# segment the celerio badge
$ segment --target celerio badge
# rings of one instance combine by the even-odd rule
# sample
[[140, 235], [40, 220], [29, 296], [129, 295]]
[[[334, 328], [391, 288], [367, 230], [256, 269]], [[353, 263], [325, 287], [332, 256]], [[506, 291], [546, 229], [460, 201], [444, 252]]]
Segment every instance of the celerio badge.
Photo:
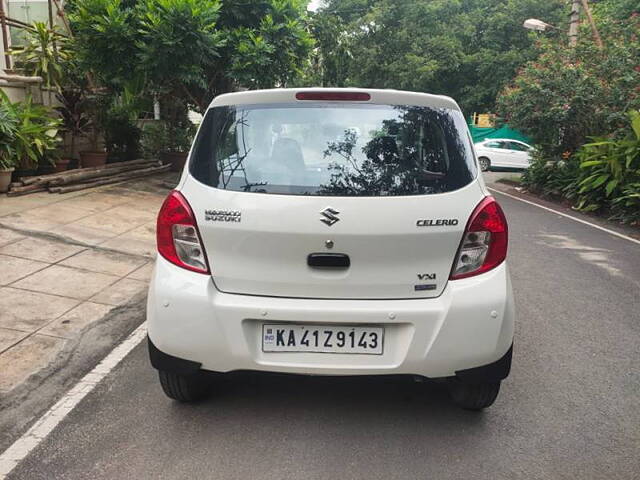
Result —
[[324, 217], [319, 220], [329, 226], [333, 225], [340, 220], [337, 216], [340, 212], [328, 206], [327, 208], [319, 213]]
[[458, 219], [419, 219], [416, 223], [416, 227], [422, 227], [443, 226], [454, 226], [458, 224]]

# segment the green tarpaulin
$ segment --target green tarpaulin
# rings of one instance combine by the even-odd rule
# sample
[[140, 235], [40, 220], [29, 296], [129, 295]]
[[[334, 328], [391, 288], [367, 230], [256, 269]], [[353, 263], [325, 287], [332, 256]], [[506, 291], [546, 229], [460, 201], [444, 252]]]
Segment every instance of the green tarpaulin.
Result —
[[474, 126], [470, 124], [469, 127], [474, 144], [488, 138], [501, 138], [518, 140], [526, 143], [531, 144], [531, 140], [519, 131], [512, 129], [505, 125], [499, 128], [483, 128]]

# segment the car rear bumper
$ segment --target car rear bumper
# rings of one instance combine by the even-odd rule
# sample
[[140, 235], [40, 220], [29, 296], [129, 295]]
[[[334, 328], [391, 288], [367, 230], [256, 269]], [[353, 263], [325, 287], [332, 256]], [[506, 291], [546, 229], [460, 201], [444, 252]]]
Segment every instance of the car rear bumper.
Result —
[[[339, 375], [413, 374], [431, 378], [450, 377], [472, 368], [476, 378], [488, 370], [480, 368], [494, 364], [491, 375], [498, 377], [507, 375], [514, 328], [514, 308], [508, 271], [506, 264], [477, 277], [449, 282], [440, 297], [428, 299], [388, 300], [341, 300], [277, 298], [219, 293], [210, 277], [181, 269], [158, 257], [149, 291], [147, 315], [151, 354], [164, 361], [154, 361], [155, 368], [170, 368], [171, 363], [182, 365], [187, 371], [195, 365], [205, 370], [220, 372], [247, 370], [310, 374]], [[261, 327], [265, 322], [274, 323], [344, 324], [381, 326], [385, 328], [385, 342], [383, 355], [352, 355], [317, 353], [263, 352], [261, 346]]]

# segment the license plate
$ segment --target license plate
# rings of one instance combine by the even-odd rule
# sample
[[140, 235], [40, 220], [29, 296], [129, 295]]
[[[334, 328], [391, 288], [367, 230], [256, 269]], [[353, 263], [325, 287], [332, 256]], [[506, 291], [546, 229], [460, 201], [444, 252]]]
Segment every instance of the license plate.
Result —
[[383, 353], [384, 327], [372, 327], [321, 325], [269, 324], [264, 324], [262, 332], [262, 348], [264, 352], [307, 352], [380, 355]]

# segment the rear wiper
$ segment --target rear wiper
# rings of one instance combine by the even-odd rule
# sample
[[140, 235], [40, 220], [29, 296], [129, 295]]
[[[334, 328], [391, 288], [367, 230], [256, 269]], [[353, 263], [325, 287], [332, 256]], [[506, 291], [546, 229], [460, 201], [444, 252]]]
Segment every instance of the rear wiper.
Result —
[[426, 170], [418, 172], [418, 180], [423, 180], [438, 179], [446, 177], [446, 173]]
[[260, 186], [264, 186], [268, 184], [268, 182], [256, 182], [254, 183], [248, 183], [242, 187], [243, 191], [246, 192], [250, 192], [253, 187]]

